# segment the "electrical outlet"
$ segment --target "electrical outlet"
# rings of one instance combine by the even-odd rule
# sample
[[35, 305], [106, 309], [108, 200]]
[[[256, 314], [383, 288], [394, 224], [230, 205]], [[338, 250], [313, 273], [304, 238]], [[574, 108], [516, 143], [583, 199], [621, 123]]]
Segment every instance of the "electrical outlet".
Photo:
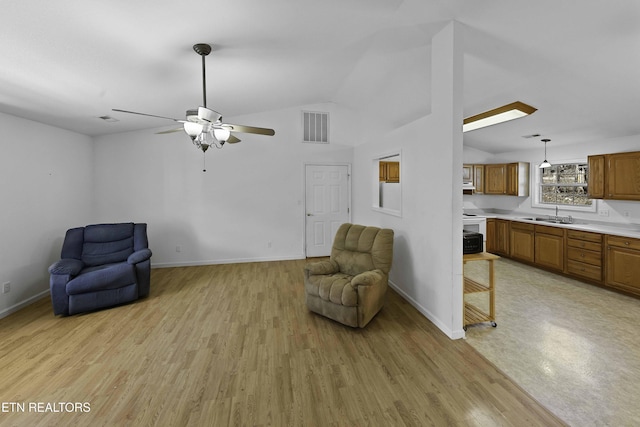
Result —
[[605, 209], [603, 209], [598, 212], [599, 216], [608, 217], [609, 215], [609, 210]]
[[267, 247], [270, 248], [272, 248], [272, 242], [270, 241], [267, 242]]
[[175, 249], [175, 251], [179, 253], [180, 252], [182, 251], [182, 247], [181, 245], [177, 245]]
[[623, 214], [624, 217], [630, 217], [630, 213], [628, 211], [624, 211]]
[[2, 293], [5, 294], [10, 292], [11, 288], [11, 283], [9, 282], [4, 282], [2, 286]]

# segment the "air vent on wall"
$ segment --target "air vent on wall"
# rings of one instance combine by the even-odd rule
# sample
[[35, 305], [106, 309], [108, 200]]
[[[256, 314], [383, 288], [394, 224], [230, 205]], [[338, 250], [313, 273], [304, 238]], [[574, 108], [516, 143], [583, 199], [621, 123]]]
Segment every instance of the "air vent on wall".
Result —
[[325, 112], [313, 112], [303, 111], [303, 142], [308, 143], [329, 143], [329, 113]]

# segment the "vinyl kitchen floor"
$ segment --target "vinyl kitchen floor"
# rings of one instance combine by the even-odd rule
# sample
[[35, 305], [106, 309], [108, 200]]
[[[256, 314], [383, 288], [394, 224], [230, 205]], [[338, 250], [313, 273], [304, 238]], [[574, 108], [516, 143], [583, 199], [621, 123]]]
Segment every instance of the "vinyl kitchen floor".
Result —
[[[555, 414], [572, 426], [640, 426], [640, 300], [502, 258], [495, 262], [496, 292], [496, 329], [487, 323], [469, 326], [466, 333], [467, 342]], [[479, 281], [488, 279], [486, 263], [475, 262], [465, 264], [465, 274]], [[481, 306], [484, 301], [474, 301]]]

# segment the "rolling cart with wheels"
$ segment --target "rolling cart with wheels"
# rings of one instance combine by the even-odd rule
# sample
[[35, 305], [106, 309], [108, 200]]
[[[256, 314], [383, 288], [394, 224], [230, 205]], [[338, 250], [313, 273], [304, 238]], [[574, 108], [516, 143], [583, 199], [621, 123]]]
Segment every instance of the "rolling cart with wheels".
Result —
[[494, 273], [494, 267], [493, 262], [501, 257], [485, 252], [471, 254], [463, 254], [463, 263], [475, 261], [487, 261], [489, 272], [489, 283], [483, 284], [465, 276], [463, 270], [464, 282], [464, 295], [480, 293], [488, 293], [489, 300], [488, 305], [488, 310], [484, 310], [469, 302], [464, 301], [464, 311], [463, 328], [466, 332], [468, 325], [487, 322], [490, 322], [493, 327], [497, 326], [495, 315], [495, 296]]

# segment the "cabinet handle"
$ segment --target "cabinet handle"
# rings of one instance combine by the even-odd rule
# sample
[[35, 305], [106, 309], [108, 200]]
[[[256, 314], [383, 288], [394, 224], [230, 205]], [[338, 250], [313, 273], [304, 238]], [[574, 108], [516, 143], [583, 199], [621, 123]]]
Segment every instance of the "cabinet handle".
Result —
[[631, 244], [627, 241], [625, 241], [625, 245], [629, 246], [627, 245]]

